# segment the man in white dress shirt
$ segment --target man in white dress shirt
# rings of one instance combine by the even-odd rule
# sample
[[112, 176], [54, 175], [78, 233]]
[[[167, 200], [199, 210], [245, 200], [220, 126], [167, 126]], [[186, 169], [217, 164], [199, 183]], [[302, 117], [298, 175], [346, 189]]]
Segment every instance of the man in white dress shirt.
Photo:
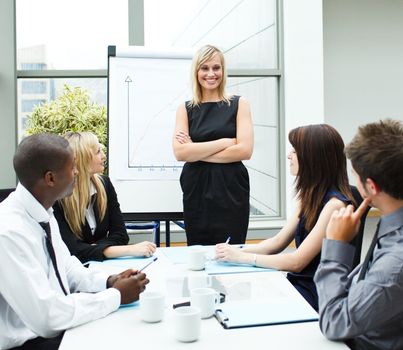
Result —
[[133, 270], [127, 270], [118, 275], [110, 276], [87, 269], [75, 257], [71, 256], [60, 236], [58, 225], [53, 216], [52, 206], [55, 201], [71, 194], [73, 189], [77, 173], [73, 152], [64, 138], [50, 134], [40, 134], [27, 137], [18, 146], [13, 163], [19, 182], [15, 191], [6, 199], [0, 205], [0, 349], [57, 349], [66, 329], [103, 317], [116, 310], [120, 305], [137, 300], [149, 281], [144, 274]]

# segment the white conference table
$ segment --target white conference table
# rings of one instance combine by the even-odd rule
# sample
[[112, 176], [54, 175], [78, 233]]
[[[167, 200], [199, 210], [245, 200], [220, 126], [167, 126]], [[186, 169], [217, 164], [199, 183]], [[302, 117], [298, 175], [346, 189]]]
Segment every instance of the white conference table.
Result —
[[[272, 349], [349, 349], [344, 343], [329, 341], [321, 333], [317, 321], [234, 329], [224, 329], [214, 317], [202, 320], [200, 337], [197, 341], [190, 343], [181, 343], [174, 338], [172, 321], [173, 317], [173, 311], [172, 304], [190, 299], [186, 296], [186, 278], [191, 274], [201, 274], [206, 272], [199, 272], [189, 271], [184, 263], [173, 263], [164, 252], [167, 248], [159, 248], [156, 253], [158, 260], [145, 269], [150, 282], [146, 290], [163, 291], [166, 295], [166, 308], [164, 318], [160, 323], [147, 323], [141, 320], [138, 303], [130, 307], [123, 307], [106, 317], [66, 331], [59, 350], [86, 349], [95, 349], [99, 350], [122, 349], [145, 347], [155, 350], [164, 350], [185, 348], [204, 350], [208, 348], [247, 349], [252, 346], [256, 347], [260, 345]], [[232, 284], [234, 288], [243, 289], [243, 293], [264, 296], [269, 298], [281, 295], [303, 303], [307, 303], [285, 277], [284, 273], [276, 271], [215, 275], [217, 281]], [[118, 266], [119, 262], [115, 264], [96, 264], [91, 268], [100, 268], [113, 273], [126, 269], [127, 265]], [[135, 258], [136, 262], [135, 268], [145, 264], [140, 260]], [[127, 259], [123, 264], [128, 264]]]

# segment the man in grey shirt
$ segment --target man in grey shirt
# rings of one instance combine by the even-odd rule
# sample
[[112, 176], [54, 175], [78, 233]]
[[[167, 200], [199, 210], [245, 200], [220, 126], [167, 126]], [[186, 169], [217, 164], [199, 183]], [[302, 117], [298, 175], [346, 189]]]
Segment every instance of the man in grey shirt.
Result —
[[[399, 121], [387, 120], [361, 126], [357, 134], [346, 148], [346, 155], [351, 161], [358, 188], [364, 200], [355, 213], [352, 205], [334, 212], [328, 225], [322, 247], [321, 262], [314, 278], [319, 298], [320, 328], [326, 337], [333, 340], [343, 340], [353, 349], [403, 349], [403, 174], [403, 123]], [[351, 271], [354, 252], [354, 247], [348, 244], [355, 236], [362, 215], [368, 205], [379, 209], [381, 216], [378, 228], [364, 263]]]

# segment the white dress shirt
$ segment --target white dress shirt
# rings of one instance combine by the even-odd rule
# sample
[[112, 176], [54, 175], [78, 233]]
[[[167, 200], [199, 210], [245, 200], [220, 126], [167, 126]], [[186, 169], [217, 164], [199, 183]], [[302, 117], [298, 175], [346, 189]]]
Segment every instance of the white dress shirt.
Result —
[[[19, 184], [14, 192], [0, 204], [0, 349], [6, 349], [20, 345], [28, 340], [39, 336], [44, 337], [54, 337], [61, 331], [105, 316], [118, 308], [120, 304], [120, 292], [114, 288], [106, 289], [107, 274], [101, 273], [96, 273], [83, 267], [77, 258], [71, 255], [61, 238], [57, 221], [53, 218], [53, 208], [47, 210], [33, 197], [29, 191]], [[60, 286], [47, 250], [45, 240], [45, 233], [39, 222], [50, 222], [53, 246], [56, 253], [58, 267], [64, 286], [68, 286], [70, 294], [65, 296]]]
[[95, 214], [94, 209], [94, 201], [95, 197], [93, 196], [97, 194], [97, 190], [92, 182], [90, 182], [90, 202], [85, 214], [86, 219], [90, 227], [93, 236], [97, 226]]

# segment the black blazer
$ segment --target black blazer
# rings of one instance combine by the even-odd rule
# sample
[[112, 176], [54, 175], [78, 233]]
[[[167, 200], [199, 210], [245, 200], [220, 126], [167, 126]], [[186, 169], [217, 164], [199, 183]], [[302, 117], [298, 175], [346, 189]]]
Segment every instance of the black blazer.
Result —
[[58, 201], [54, 206], [54, 215], [58, 222], [61, 235], [71, 254], [76, 256], [82, 263], [91, 260], [101, 261], [105, 259], [103, 252], [108, 246], [125, 245], [129, 242], [129, 239], [120, 208], [115, 190], [110, 180], [107, 176], [102, 176], [103, 183], [106, 191], [107, 199], [107, 207], [104, 219], [100, 221], [97, 207], [94, 205], [94, 210], [97, 226], [93, 236], [87, 220], [81, 231], [83, 239], [79, 239], [72, 231], [65, 218], [63, 209]]

